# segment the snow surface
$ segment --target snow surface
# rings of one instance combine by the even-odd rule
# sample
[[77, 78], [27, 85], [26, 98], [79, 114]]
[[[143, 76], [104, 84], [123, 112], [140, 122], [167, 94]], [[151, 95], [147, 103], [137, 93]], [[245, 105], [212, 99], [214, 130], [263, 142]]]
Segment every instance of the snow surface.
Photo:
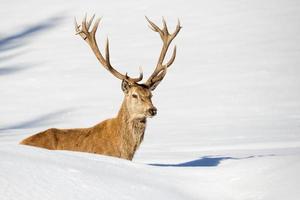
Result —
[[[300, 1], [295, 0], [207, 1], [185, 1], [179, 0], [167, 1], [151, 0], [109, 1], [93, 0], [87, 1], [29, 0], [25, 1], [1, 0], [0, 63], [0, 194], [1, 200], [132, 199], [261, 200], [296, 200], [300, 199], [300, 61]], [[123, 98], [119, 81], [114, 78], [99, 65], [90, 50], [80, 37], [74, 35], [73, 17], [81, 18], [85, 12], [104, 17], [97, 36], [101, 49], [108, 35], [111, 47], [111, 61], [121, 71], [135, 76], [138, 72], [138, 66], [142, 66], [147, 77], [152, 71], [161, 46], [159, 37], [148, 28], [144, 16], [145, 14], [158, 24], [164, 15], [173, 29], [179, 17], [184, 27], [174, 42], [178, 48], [177, 58], [164, 80], [154, 93], [154, 103], [158, 110], [158, 116], [149, 121], [144, 141], [132, 162], [115, 158], [78, 152], [54, 151], [18, 145], [19, 141], [28, 136], [51, 127], [63, 128], [88, 127], [116, 114]]]

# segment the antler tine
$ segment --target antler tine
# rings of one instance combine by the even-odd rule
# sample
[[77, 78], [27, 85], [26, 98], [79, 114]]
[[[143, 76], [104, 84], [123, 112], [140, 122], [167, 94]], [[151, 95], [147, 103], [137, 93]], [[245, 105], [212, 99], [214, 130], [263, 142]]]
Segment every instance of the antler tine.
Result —
[[97, 18], [95, 22], [91, 32], [95, 38], [95, 36], [96, 32], [99, 26], [99, 24], [102, 18], [100, 17], [101, 18]]
[[93, 14], [93, 15], [89, 21], [87, 25], [87, 26], [88, 31], [95, 17], [95, 14]]
[[174, 39], [177, 35], [181, 29], [182, 28], [180, 24], [180, 20], [178, 19], [177, 25], [175, 30], [172, 35], [172, 39]]
[[146, 16], [145, 17], [147, 21], [148, 21], [151, 26], [149, 26], [152, 30], [161, 34], [162, 32], [162, 30], [155, 24]]
[[82, 21], [82, 32], [88, 32], [87, 25], [87, 21], [86, 23], [87, 18], [87, 14], [86, 13]]
[[146, 17], [147, 20], [151, 26], [149, 27], [156, 32], [158, 32], [163, 42], [163, 44], [160, 55], [158, 60], [157, 65], [154, 71], [145, 84], [149, 86], [150, 88], [154, 89], [164, 77], [167, 71], [167, 68], [172, 65], [175, 59], [176, 55], [176, 46], [175, 46], [171, 57], [169, 61], [165, 64], [163, 64], [166, 54], [170, 45], [172, 41], [177, 35], [179, 32], [181, 28], [179, 20], [178, 21], [175, 31], [171, 34], [169, 33], [168, 28], [166, 22], [164, 18], [162, 18], [163, 26], [162, 30], [161, 28], [160, 28], [150, 20]]
[[[108, 37], [106, 40], [105, 53], [107, 63], [111, 64], [110, 63], [110, 59], [109, 46], [109, 42]], [[112, 67], [110, 65], [107, 67]]]
[[175, 44], [173, 51], [172, 56], [168, 62], [167, 62], [166, 66], [168, 67], [173, 64], [174, 60], [175, 60], [176, 54], [177, 48], [176, 50], [176, 46]]
[[162, 17], [163, 27], [163, 32], [167, 33], [168, 34], [169, 34], [166, 22], [164, 17]]
[[76, 17], [74, 21], [75, 25], [76, 34], [78, 34], [88, 43], [99, 62], [110, 72], [117, 78], [123, 80], [125, 79], [130, 82], [136, 82], [134, 83], [141, 81], [143, 78], [143, 73], [141, 70], [138, 78], [131, 78], [126, 75], [124, 75], [119, 72], [111, 65], [110, 60], [109, 43], [108, 38], [105, 47], [105, 57], [102, 55], [99, 49], [97, 44], [95, 35], [100, 23], [101, 19], [101, 18], [96, 19], [96, 20], [91, 31], [89, 31], [89, 29], [94, 19], [95, 15], [92, 16], [88, 22], [87, 21], [87, 15], [85, 15], [82, 21], [81, 27], [80, 29], [80, 25], [77, 24]]
[[77, 22], [76, 17], [74, 17], [74, 22], [76, 34], [79, 34], [80, 30], [79, 27], [80, 29], [80, 27]]

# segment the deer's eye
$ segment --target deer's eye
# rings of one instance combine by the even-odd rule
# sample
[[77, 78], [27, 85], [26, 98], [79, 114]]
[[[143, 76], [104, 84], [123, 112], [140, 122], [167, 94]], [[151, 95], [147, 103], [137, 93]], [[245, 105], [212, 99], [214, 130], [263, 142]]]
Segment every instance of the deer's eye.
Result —
[[138, 96], [136, 94], [132, 94], [133, 99], [134, 98], [138, 98]]

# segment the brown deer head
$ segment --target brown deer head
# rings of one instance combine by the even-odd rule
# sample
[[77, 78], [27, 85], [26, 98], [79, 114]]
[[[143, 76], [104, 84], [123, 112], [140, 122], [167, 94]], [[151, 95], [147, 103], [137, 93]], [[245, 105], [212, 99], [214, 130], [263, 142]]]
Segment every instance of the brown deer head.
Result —
[[125, 103], [128, 111], [131, 117], [134, 119], [140, 118], [141, 119], [148, 117], [152, 117], [156, 115], [157, 111], [157, 110], [153, 105], [151, 98], [152, 98], [152, 94], [151, 91], [148, 86], [142, 84], [132, 83], [128, 82], [125, 78], [122, 82], [122, 89], [125, 95]]
[[165, 63], [164, 62], [165, 57], [168, 49], [172, 41], [176, 36], [179, 32], [181, 28], [179, 20], [174, 33], [170, 34], [165, 20], [163, 18], [163, 28], [161, 29], [146, 17], [151, 29], [159, 34], [162, 40], [163, 44], [157, 64], [155, 70], [145, 83], [139, 83], [143, 78], [143, 73], [140, 68], [140, 76], [136, 78], [132, 78], [125, 74], [125, 75], [119, 72], [112, 66], [110, 62], [109, 43], [107, 38], [105, 49], [105, 56], [103, 56], [98, 47], [95, 36], [98, 27], [100, 22], [100, 17], [96, 20], [93, 27], [89, 30], [94, 19], [95, 15], [94, 14], [88, 22], [85, 15], [81, 25], [78, 25], [75, 18], [75, 24], [76, 34], [79, 34], [88, 44], [91, 48], [96, 57], [105, 69], [112, 73], [114, 76], [122, 81], [122, 85], [121, 87], [125, 95], [124, 102], [130, 115], [132, 119], [152, 117], [156, 115], [157, 109], [153, 105], [151, 98], [152, 96], [152, 92], [166, 75], [168, 66], [171, 66], [175, 59], [176, 55], [176, 45], [174, 48], [173, 53], [169, 61]]

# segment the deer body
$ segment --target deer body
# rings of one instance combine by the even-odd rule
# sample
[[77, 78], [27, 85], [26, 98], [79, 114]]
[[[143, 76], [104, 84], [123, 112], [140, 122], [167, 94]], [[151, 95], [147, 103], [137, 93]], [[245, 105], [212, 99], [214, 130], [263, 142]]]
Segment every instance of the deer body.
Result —
[[45, 148], [52, 150], [68, 150], [86, 152], [107, 155], [132, 160], [133, 156], [143, 139], [146, 126], [146, 118], [138, 119], [132, 119], [129, 113], [125, 103], [123, 103], [118, 115], [114, 118], [106, 120], [90, 128], [66, 129], [58, 129], [52, 128], [32, 136], [22, 141], [21, 144], [22, 144]]
[[103, 66], [116, 77], [122, 80], [122, 89], [124, 93], [124, 99], [118, 114], [115, 118], [108, 119], [90, 128], [66, 129], [58, 129], [52, 128], [29, 137], [23, 140], [20, 144], [29, 145], [54, 150], [68, 150], [86, 152], [112, 156], [132, 160], [137, 149], [143, 140], [146, 126], [147, 118], [155, 116], [158, 110], [153, 106], [151, 98], [152, 92], [164, 77], [168, 68], [174, 61], [176, 54], [176, 48], [174, 48], [173, 54], [170, 60], [164, 65], [163, 62], [169, 46], [171, 42], [175, 37], [181, 28], [179, 22], [176, 28], [176, 30], [173, 34], [169, 34], [165, 21], [163, 20], [164, 29], [161, 29], [147, 18], [153, 30], [159, 33], [163, 41], [163, 45], [159, 59], [155, 70], [146, 83], [142, 84], [138, 83], [144, 77], [141, 71], [139, 78], [132, 78], [115, 70], [110, 63], [108, 41], [105, 49], [106, 53], [104, 57], [101, 53], [96, 42], [95, 35], [100, 20], [96, 21], [91, 31], [89, 29], [94, 18], [94, 15], [88, 23], [85, 17], [81, 26], [75, 24], [76, 31], [90, 46], [96, 57]]

